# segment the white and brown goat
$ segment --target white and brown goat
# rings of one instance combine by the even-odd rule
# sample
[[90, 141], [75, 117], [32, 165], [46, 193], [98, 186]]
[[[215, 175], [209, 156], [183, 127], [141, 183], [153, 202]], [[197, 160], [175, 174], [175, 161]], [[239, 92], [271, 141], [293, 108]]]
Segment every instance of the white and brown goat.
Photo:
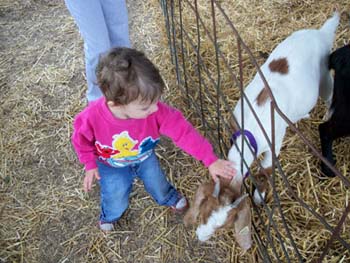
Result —
[[[229, 182], [220, 178], [220, 187], [212, 182], [202, 184], [198, 188], [191, 206], [185, 216], [184, 221], [186, 225], [195, 224], [199, 217], [200, 223], [196, 231], [199, 240], [204, 241], [208, 239], [220, 228], [228, 228], [234, 226], [236, 240], [245, 251], [251, 247], [251, 218], [249, 200], [241, 192], [243, 177], [248, 174], [248, 170], [256, 156], [263, 154], [263, 158], [261, 164], [264, 169], [254, 176], [258, 191], [254, 192], [254, 203], [261, 203], [268, 185], [267, 178], [271, 173], [272, 159], [272, 153], [268, 143], [254, 115], [249, 107], [245, 105], [243, 114], [244, 122], [244, 129], [243, 134], [236, 130], [234, 135], [235, 143], [231, 148], [227, 157], [236, 164], [237, 175]], [[297, 31], [280, 43], [272, 52], [266, 62], [262, 65], [261, 70], [267, 81], [278, 106], [294, 124], [301, 119], [309, 116], [310, 112], [316, 104], [319, 95], [330, 105], [332, 94], [332, 86], [333, 80], [328, 68], [328, 58], [333, 45], [336, 30], [339, 23], [339, 15], [336, 11], [332, 18], [328, 19], [320, 29], [306, 29]], [[271, 114], [270, 103], [271, 99], [262, 79], [258, 73], [245, 89], [245, 93], [271, 141]], [[279, 154], [288, 124], [279, 115], [275, 113], [275, 155]], [[241, 99], [233, 111], [239, 127], [242, 123], [241, 114]], [[243, 139], [244, 155], [241, 159], [242, 145]], [[253, 147], [253, 151], [248, 150]]]
[[[328, 68], [328, 58], [333, 45], [336, 30], [339, 23], [339, 15], [336, 11], [333, 16], [325, 22], [321, 29], [307, 29], [296, 31], [279, 44], [272, 52], [266, 61], [260, 68], [270, 88], [277, 105], [286, 116], [294, 123], [303, 118], [308, 117], [310, 112], [316, 104], [319, 94], [329, 106], [331, 101], [333, 81], [331, 74]], [[233, 179], [239, 186], [256, 156], [263, 155], [261, 166], [266, 170], [254, 176], [258, 182], [258, 191], [254, 192], [254, 203], [261, 203], [265, 195], [267, 185], [266, 180], [271, 170], [272, 162], [272, 153], [268, 143], [249, 106], [244, 101], [244, 130], [242, 135], [239, 131], [235, 135], [236, 144], [231, 147], [227, 158], [235, 163], [238, 174]], [[260, 75], [256, 74], [244, 91], [259, 119], [271, 142], [271, 121], [270, 96]], [[288, 124], [279, 115], [275, 113], [275, 155], [279, 154]], [[237, 104], [234, 110], [234, 115], [240, 127], [242, 124], [241, 111], [242, 98]], [[243, 140], [244, 154], [243, 159], [240, 155]], [[254, 148], [255, 153], [249, 150], [248, 144]], [[243, 160], [247, 163], [240, 170]]]
[[184, 222], [186, 226], [196, 224], [199, 218], [199, 224], [196, 230], [197, 237], [201, 241], [207, 241], [218, 229], [223, 228], [229, 229], [234, 227], [236, 241], [243, 250], [248, 250], [251, 246], [251, 214], [249, 202], [249, 198], [246, 198], [248, 194], [242, 195], [241, 192], [241, 187], [237, 185], [231, 185], [230, 181], [226, 179], [220, 178], [216, 182], [212, 181], [201, 184], [197, 190], [192, 204], [184, 217]]

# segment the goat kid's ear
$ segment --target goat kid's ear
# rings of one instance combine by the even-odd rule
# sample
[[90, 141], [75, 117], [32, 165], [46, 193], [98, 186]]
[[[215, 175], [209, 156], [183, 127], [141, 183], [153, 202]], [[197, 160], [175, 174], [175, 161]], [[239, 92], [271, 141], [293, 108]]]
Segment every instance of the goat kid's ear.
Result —
[[214, 189], [212, 194], [214, 198], [218, 198], [220, 190], [220, 181], [218, 178], [215, 182], [215, 184]]
[[207, 192], [208, 186], [205, 184], [201, 184], [198, 188], [195, 194], [194, 199], [186, 213], [183, 220], [185, 225], [185, 226], [194, 225], [196, 222], [198, 218], [200, 207], [203, 202], [206, 198], [206, 196], [211, 192]]
[[240, 204], [241, 204], [244, 199], [245, 201], [245, 199], [248, 195], [247, 193], [243, 195], [237, 199], [230, 205], [232, 209], [237, 208], [238, 208]]
[[230, 205], [229, 205], [231, 209], [229, 211], [229, 215], [226, 221], [225, 228], [230, 227], [234, 224], [242, 211], [242, 210], [244, 211], [245, 206], [241, 206], [245, 204], [245, 202], [244, 201], [248, 195], [247, 193], [237, 199]]
[[235, 233], [235, 238], [240, 247], [245, 251], [249, 249], [250, 248], [252, 244], [251, 231], [251, 212], [250, 207], [248, 202], [243, 202], [243, 207], [242, 207], [237, 215], [237, 219], [234, 223]]

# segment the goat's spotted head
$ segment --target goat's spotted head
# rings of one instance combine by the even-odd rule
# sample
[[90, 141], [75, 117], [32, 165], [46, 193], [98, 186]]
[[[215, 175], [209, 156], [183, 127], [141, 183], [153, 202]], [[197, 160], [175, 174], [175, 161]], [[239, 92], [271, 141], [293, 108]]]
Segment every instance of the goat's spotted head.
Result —
[[185, 226], [199, 223], [196, 232], [197, 236], [200, 241], [206, 241], [214, 234], [217, 229], [222, 228], [229, 228], [233, 225], [235, 225], [236, 237], [243, 228], [247, 230], [245, 234], [245, 238], [242, 245], [239, 241], [242, 248], [247, 249], [251, 246], [250, 227], [250, 213], [249, 200], [246, 198], [247, 194], [242, 196], [239, 190], [233, 188], [227, 180], [221, 178], [215, 183], [212, 181], [200, 185], [195, 195], [194, 201], [184, 217]]

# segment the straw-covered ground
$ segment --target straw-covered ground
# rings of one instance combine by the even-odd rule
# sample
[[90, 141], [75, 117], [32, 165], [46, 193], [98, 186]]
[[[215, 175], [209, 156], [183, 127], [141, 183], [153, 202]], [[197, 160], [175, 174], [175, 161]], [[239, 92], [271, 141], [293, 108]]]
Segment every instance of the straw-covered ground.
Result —
[[[136, 181], [128, 211], [111, 234], [106, 235], [97, 228], [99, 209], [98, 186], [89, 195], [82, 192], [83, 171], [75, 156], [70, 143], [73, 117], [85, 106], [85, 88], [83, 48], [77, 29], [62, 0], [1, 0], [0, 5], [1, 44], [0, 49], [0, 118], [1, 176], [0, 201], [0, 262], [260, 262], [255, 246], [243, 255], [233, 238], [232, 231], [223, 231], [206, 243], [198, 243], [193, 230], [184, 228], [181, 217], [173, 215], [167, 208], [157, 206], [144, 190], [140, 182]], [[331, 13], [336, 0], [306, 1], [243, 1], [234, 1], [226, 7], [243, 38], [259, 59], [259, 54], [269, 53], [278, 42], [295, 30], [305, 27], [318, 27]], [[309, 152], [297, 136], [288, 132], [281, 155], [282, 165], [288, 172], [291, 183], [301, 198], [318, 209], [334, 227], [348, 201], [349, 191], [338, 179], [319, 180], [318, 162]], [[128, 0], [130, 19], [131, 39], [135, 47], [144, 51], [160, 69], [168, 85], [164, 99], [170, 103], [184, 109], [186, 116], [193, 118], [191, 110], [184, 108], [183, 97], [176, 87], [175, 76], [168, 49], [162, 14], [158, 1], [146, 1]], [[207, 171], [201, 164], [174, 147], [170, 140], [164, 139], [157, 151], [164, 168], [170, 179], [180, 191], [191, 197], [200, 181], [208, 179]], [[303, 209], [283, 189], [279, 189], [293, 227], [292, 232], [304, 257], [308, 260], [320, 255], [319, 248], [325, 245], [324, 240], [330, 237], [329, 232]], [[315, 145], [319, 147], [317, 129], [325, 109], [320, 104], [312, 113], [311, 119], [300, 122], [299, 127]], [[349, 178], [350, 163], [349, 138], [336, 141], [334, 149], [339, 170]], [[350, 41], [349, 17], [344, 14], [337, 35], [336, 48]], [[350, 260], [350, 255], [337, 243], [327, 261], [331, 262], [346, 262]], [[342, 237], [350, 243], [350, 228], [342, 227]], [[350, 12], [350, 2], [342, 0], [340, 6], [343, 11]]]
[[[336, 6], [341, 13], [341, 20], [336, 35], [334, 49], [349, 43], [350, 34], [349, 17], [350, 3], [334, 1], [220, 1], [221, 5], [260, 64], [264, 61], [273, 48], [286, 37], [296, 30], [304, 28], [319, 28], [331, 14]], [[349, 200], [349, 189], [338, 179], [323, 180], [319, 170], [319, 162], [298, 136], [289, 130], [285, 139], [279, 159], [284, 172], [287, 175], [290, 187], [299, 198], [314, 209], [333, 227], [337, 224]], [[326, 227], [296, 201], [286, 187], [281, 176], [276, 176], [276, 187], [285, 218], [292, 236], [301, 256], [308, 262], [319, 257], [329, 238], [330, 234]], [[215, 98], [215, 86], [210, 82], [210, 77], [216, 79], [215, 50], [211, 41], [205, 31], [212, 31], [212, 14], [210, 1], [198, 1], [197, 9], [200, 15], [201, 53], [202, 61], [211, 76], [208, 78], [206, 71], [202, 70], [201, 78], [203, 87], [207, 86], [210, 95], [206, 94], [204, 100], [207, 117], [214, 114], [216, 105], [210, 101], [209, 97]], [[194, 15], [194, 3], [190, 4], [183, 0], [183, 27], [186, 31], [184, 44], [186, 51], [185, 65], [190, 76], [195, 75], [194, 79], [198, 81], [196, 69], [189, 65], [196, 64], [196, 51], [193, 46], [197, 39], [196, 17]], [[219, 46], [234, 73], [238, 76], [237, 42], [230, 28], [220, 12], [216, 8], [217, 37]], [[311, 113], [311, 118], [300, 121], [297, 125], [299, 129], [317, 149], [320, 149], [317, 126], [321, 123], [326, 109], [321, 99], [317, 106]], [[349, 138], [337, 140], [334, 147], [337, 160], [337, 168], [349, 179], [350, 161]], [[287, 238], [288, 233], [283, 225], [282, 218], [277, 210], [278, 206], [271, 193], [268, 197], [268, 207], [274, 211], [273, 218], [277, 224], [291, 261], [297, 261], [297, 255], [292, 247], [294, 244]], [[221, 72], [220, 87], [231, 105], [235, 105], [239, 91], [238, 87], [234, 87], [225, 63], [220, 59]], [[349, 252], [338, 242], [334, 242], [325, 260], [329, 262], [341, 262], [350, 260]], [[256, 71], [245, 51], [243, 51], [243, 69], [244, 83], [247, 84]], [[261, 222], [258, 216], [254, 214], [254, 222], [261, 225], [257, 232], [263, 240], [268, 239], [263, 229], [263, 225], [269, 229], [271, 220], [264, 214]], [[276, 232], [272, 231], [272, 238], [277, 245], [274, 252], [272, 247], [267, 248], [270, 255], [277, 253], [282, 261], [286, 260]], [[348, 242], [350, 241], [349, 216], [341, 229], [341, 236]], [[195, 177], [189, 183], [191, 189], [195, 188], [198, 183]], [[231, 132], [225, 130], [224, 135], [227, 142]], [[200, 96], [197, 92], [190, 94], [198, 101]], [[226, 114], [225, 108], [221, 106], [221, 113]], [[220, 237], [221, 241], [226, 237]]]

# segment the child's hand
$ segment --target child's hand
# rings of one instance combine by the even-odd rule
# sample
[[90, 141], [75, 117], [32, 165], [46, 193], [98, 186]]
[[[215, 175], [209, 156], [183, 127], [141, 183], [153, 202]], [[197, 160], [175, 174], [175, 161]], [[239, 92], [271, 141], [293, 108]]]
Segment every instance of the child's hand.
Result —
[[98, 180], [100, 180], [100, 176], [97, 168], [94, 169], [86, 171], [84, 181], [84, 191], [87, 192], [91, 190], [92, 188], [92, 184], [95, 177]]
[[226, 160], [218, 159], [218, 160], [211, 164], [208, 168], [211, 175], [214, 181], [218, 180], [217, 179], [217, 176], [220, 176], [225, 178], [230, 179], [235, 175], [236, 175], [236, 171], [234, 167], [234, 163]]

